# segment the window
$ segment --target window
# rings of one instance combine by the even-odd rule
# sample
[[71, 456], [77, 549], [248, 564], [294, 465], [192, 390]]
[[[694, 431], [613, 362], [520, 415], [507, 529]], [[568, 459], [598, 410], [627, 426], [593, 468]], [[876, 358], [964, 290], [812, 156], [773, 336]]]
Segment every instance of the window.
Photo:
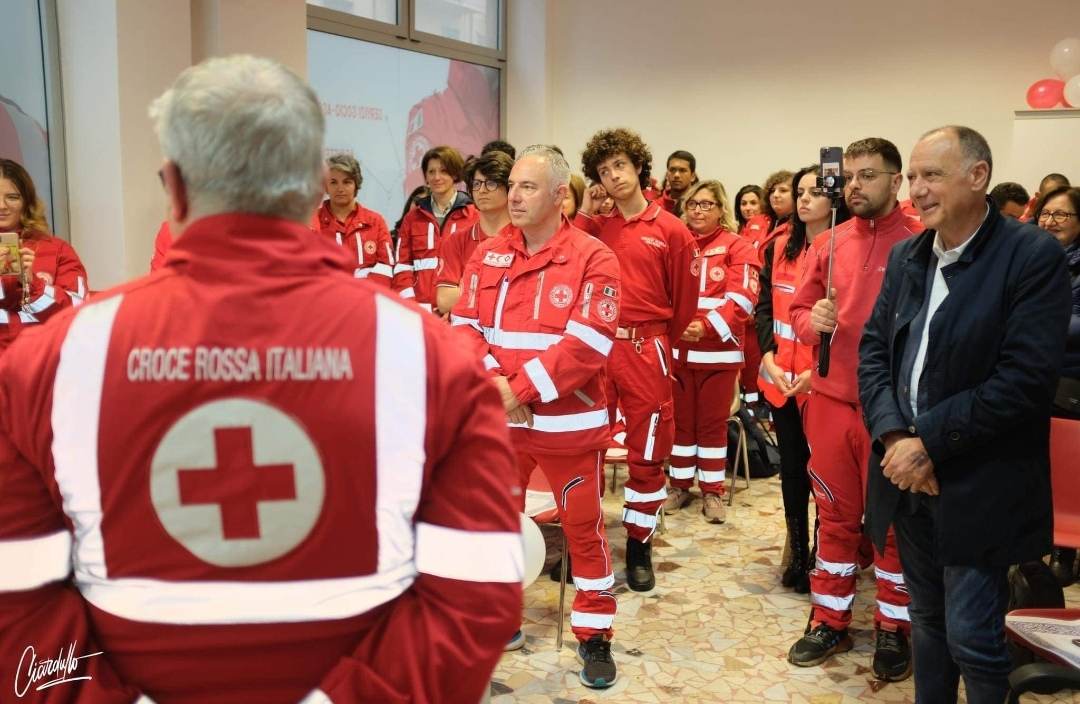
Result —
[[419, 166], [423, 155], [430, 148], [444, 144], [457, 148], [464, 157], [478, 153], [484, 144], [500, 136], [500, 70], [494, 67], [417, 52], [357, 39], [308, 30], [308, 70], [310, 83], [318, 94], [327, 123], [325, 146], [327, 153], [349, 152], [360, 161], [364, 178], [358, 200], [384, 217], [391, 228], [398, 219], [407, 195], [423, 181]]
[[52, 231], [62, 233], [66, 232], [66, 215], [62, 208], [65, 198], [62, 155], [62, 130], [59, 115], [59, 89], [57, 74], [55, 8], [52, 1], [5, 3], [4, 30], [0, 44], [0, 94], [0, 156], [18, 162], [27, 169], [45, 206]]
[[399, 17], [397, 0], [309, 0], [309, 4], [342, 12], [361, 18], [394, 25], [398, 25]]
[[415, 27], [418, 31], [461, 42], [496, 50], [500, 48], [500, 28], [501, 0], [415, 0]]

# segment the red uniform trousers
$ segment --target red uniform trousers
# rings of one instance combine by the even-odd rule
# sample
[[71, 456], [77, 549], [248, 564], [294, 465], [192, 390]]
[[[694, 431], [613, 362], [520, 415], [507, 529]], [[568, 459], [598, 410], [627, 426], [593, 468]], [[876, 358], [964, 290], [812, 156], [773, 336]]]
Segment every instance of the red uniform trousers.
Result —
[[747, 335], [745, 333], [743, 350], [745, 365], [740, 371], [740, 383], [745, 401], [750, 404], [756, 402], [760, 399], [758, 381], [762, 354], [755, 330], [755, 320], [752, 316], [746, 324]]
[[[812, 391], [804, 415], [804, 426], [811, 454], [808, 469], [818, 513], [817, 561], [810, 573], [812, 620], [837, 629], [847, 628], [851, 621], [851, 608], [855, 596], [860, 546], [863, 541], [862, 521], [864, 512], [867, 470], [871, 441], [863, 422], [861, 407]], [[893, 532], [890, 528], [884, 555], [874, 549], [874, 561], [877, 590], [876, 626], [910, 634], [908, 607], [910, 599], [905, 586]]]
[[613, 634], [613, 622], [616, 611], [616, 598], [613, 592], [614, 580], [610, 546], [607, 540], [601, 503], [603, 451], [591, 450], [579, 454], [559, 455], [518, 452], [518, 462], [522, 491], [519, 509], [524, 510], [525, 489], [535, 466], [539, 466], [547, 479], [555, 496], [562, 528], [566, 537], [576, 592], [570, 618], [572, 631], [577, 639], [583, 642], [598, 634], [610, 640]]
[[608, 386], [609, 418], [616, 419], [616, 405], [624, 420], [628, 470], [629, 476], [624, 487], [623, 521], [628, 537], [646, 543], [656, 529], [659, 512], [667, 495], [663, 464], [671, 450], [674, 434], [670, 349], [666, 335], [655, 335], [638, 340], [616, 339], [608, 361]]
[[740, 375], [741, 369], [710, 369], [675, 366], [673, 388], [675, 419], [675, 439], [671, 453], [669, 473], [671, 486], [687, 489], [693, 485], [695, 474], [702, 492], [724, 495], [727, 448], [727, 423], [733, 398], [736, 377]]

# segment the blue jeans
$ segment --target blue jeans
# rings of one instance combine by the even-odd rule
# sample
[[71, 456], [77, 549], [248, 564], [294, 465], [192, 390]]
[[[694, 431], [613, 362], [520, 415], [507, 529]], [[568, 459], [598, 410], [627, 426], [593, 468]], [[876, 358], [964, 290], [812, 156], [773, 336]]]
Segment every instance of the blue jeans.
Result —
[[1007, 566], [997, 567], [942, 565], [938, 559], [935, 544], [937, 499], [921, 496], [913, 514], [901, 507], [895, 518], [896, 537], [905, 580], [911, 599], [909, 611], [912, 624], [912, 651], [917, 704], [953, 704], [957, 701], [959, 678], [963, 676], [968, 703], [973, 704], [1002, 704], [1008, 696], [1008, 678], [1012, 665], [1006, 643], [1004, 623], [1008, 600]]

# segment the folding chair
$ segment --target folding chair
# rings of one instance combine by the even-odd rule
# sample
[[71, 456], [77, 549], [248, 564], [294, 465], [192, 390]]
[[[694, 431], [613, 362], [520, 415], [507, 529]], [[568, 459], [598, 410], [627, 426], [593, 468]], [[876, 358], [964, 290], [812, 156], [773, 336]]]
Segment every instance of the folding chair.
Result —
[[529, 483], [526, 490], [526, 514], [533, 518], [538, 525], [549, 524], [559, 525], [562, 549], [560, 589], [557, 626], [557, 648], [561, 650], [563, 642], [563, 635], [565, 616], [565, 595], [567, 583], [568, 561], [568, 553], [566, 537], [559, 522], [559, 516], [555, 496], [545, 476], [539, 467], [535, 467], [531, 473]]
[[731, 467], [727, 501], [730, 507], [733, 502], [734, 492], [740, 461], [744, 469], [744, 476], [746, 484], [746, 490], [749, 491], [750, 485], [749, 464], [747, 442], [747, 431], [738, 413], [742, 405], [739, 382], [736, 377], [735, 390], [729, 415], [728, 423], [735, 423], [738, 429], [739, 447]]

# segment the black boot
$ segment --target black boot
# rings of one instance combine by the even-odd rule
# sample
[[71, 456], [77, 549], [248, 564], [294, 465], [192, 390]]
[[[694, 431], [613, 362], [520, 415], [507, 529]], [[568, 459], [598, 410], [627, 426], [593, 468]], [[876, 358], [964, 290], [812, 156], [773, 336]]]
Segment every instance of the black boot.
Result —
[[1054, 546], [1051, 553], [1050, 569], [1056, 579], [1062, 588], [1067, 587], [1075, 581], [1074, 565], [1076, 561], [1077, 552], [1076, 549]]
[[791, 561], [781, 577], [781, 584], [786, 587], [791, 587], [798, 593], [804, 594], [809, 592], [809, 577], [808, 573], [811, 567], [810, 563], [809, 540], [807, 532], [807, 518], [803, 517], [787, 517], [788, 537], [791, 548]]
[[651, 591], [655, 585], [655, 578], [651, 562], [651, 542], [644, 543], [628, 537], [626, 549], [626, 569], [627, 583], [630, 589], [638, 592]]

